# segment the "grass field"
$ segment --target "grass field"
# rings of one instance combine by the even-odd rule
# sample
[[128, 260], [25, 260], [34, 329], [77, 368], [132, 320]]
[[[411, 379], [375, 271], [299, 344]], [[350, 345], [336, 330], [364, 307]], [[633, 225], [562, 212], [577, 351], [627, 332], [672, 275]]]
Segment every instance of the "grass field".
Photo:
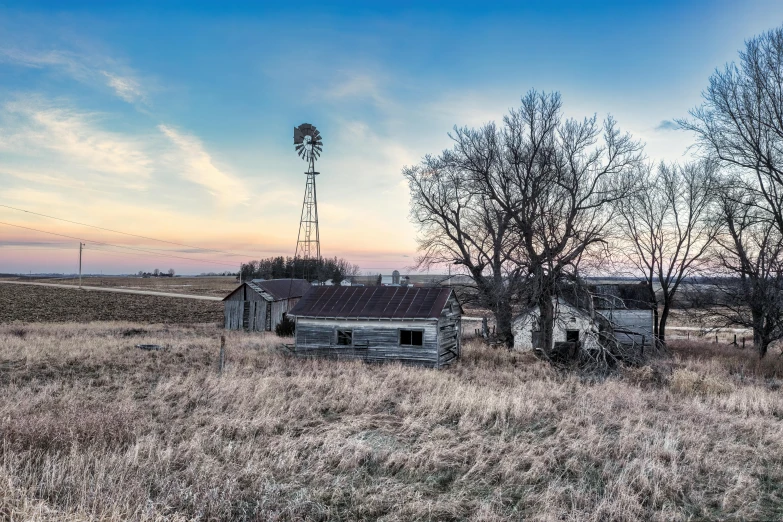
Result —
[[0, 284], [0, 323], [7, 323], [16, 321], [29, 322], [49, 322], [126, 320], [155, 323], [211, 323], [218, 324], [223, 322], [223, 304], [219, 301], [209, 301], [181, 298], [89, 291], [28, 285], [14, 285]]
[[[174, 277], [144, 278], [133, 276], [92, 276], [83, 278], [83, 286], [93, 286], [131, 289], [136, 290], [146, 290], [175, 293], [205, 295], [223, 297], [227, 295], [239, 285], [238, 281], [232, 276]], [[4, 279], [54, 283], [61, 284], [67, 284], [78, 286], [79, 282], [78, 278], [47, 278], [8, 277]]]
[[[121, 322], [0, 325], [0, 518], [10, 520], [505, 520], [522, 518], [536, 520], [771, 520], [783, 518], [783, 359], [775, 358], [759, 363], [751, 354], [723, 346], [679, 344], [674, 359], [593, 382], [557, 372], [529, 356], [468, 343], [462, 361], [446, 371], [352, 362], [292, 359], [275, 349], [279, 339], [271, 335], [229, 332], [226, 371], [220, 376], [217, 369], [219, 328], [208, 325], [155, 325]], [[161, 344], [165, 351], [147, 352], [133, 348], [138, 343]]]

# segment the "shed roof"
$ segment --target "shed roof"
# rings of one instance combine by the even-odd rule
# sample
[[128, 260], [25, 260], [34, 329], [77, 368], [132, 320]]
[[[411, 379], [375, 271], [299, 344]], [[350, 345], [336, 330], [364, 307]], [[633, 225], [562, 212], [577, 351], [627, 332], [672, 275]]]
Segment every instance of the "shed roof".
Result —
[[374, 286], [368, 287], [313, 287], [296, 305], [288, 314], [299, 317], [325, 318], [418, 319], [433, 319], [439, 317], [452, 292], [450, 288], [418, 288]]
[[243, 286], [246, 286], [264, 297], [266, 300], [277, 301], [285, 299], [302, 297], [311, 287], [310, 283], [302, 279], [275, 279], [271, 280], [256, 280], [245, 282], [223, 299], [226, 300]]
[[273, 296], [275, 300], [279, 300], [294, 297], [303, 297], [311, 287], [310, 283], [303, 279], [273, 279], [256, 282], [251, 282], [250, 285], [256, 285]]

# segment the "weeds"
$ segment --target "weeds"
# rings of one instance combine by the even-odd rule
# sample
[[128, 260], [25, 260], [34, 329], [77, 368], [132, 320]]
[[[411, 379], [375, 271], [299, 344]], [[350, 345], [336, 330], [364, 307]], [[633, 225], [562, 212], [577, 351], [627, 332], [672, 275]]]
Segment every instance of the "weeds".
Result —
[[[509, 520], [605, 520], [778, 519], [783, 505], [779, 484], [783, 479], [783, 396], [767, 384], [781, 368], [694, 346], [674, 347], [675, 357], [591, 383], [558, 371], [531, 356], [468, 343], [461, 360], [447, 371], [354, 362], [287, 358], [274, 349], [280, 339], [270, 334], [223, 332], [213, 326], [144, 326], [143, 341], [168, 346], [166, 351], [142, 352], [117, 332], [140, 327], [131, 323], [29, 324], [24, 340], [12, 333], [13, 325], [0, 328], [0, 519], [21, 520]], [[221, 376], [216, 370], [220, 334], [227, 335], [227, 365]]]

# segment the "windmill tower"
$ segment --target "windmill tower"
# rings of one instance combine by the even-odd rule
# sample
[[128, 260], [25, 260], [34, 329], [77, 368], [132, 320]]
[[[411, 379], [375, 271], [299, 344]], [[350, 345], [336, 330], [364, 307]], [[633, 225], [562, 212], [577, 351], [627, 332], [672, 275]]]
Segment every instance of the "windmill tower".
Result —
[[[304, 123], [294, 129], [294, 143], [296, 151], [302, 159], [308, 162], [308, 169], [305, 173], [307, 177], [295, 254], [294, 258], [300, 257], [306, 260], [313, 260], [317, 263], [320, 259], [320, 244], [315, 176], [319, 174], [314, 168], [315, 162], [322, 152], [322, 144], [320, 132], [312, 124]], [[310, 263], [305, 262], [305, 267], [309, 267]]]

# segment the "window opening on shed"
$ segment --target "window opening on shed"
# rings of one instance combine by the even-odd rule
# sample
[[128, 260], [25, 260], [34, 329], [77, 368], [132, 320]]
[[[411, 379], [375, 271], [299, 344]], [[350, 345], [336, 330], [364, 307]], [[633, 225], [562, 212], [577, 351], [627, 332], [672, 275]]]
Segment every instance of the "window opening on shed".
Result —
[[400, 345], [405, 346], [423, 346], [423, 330], [400, 330]]
[[579, 331], [577, 330], [566, 330], [566, 342], [578, 342], [579, 340]]
[[341, 345], [348, 346], [352, 345], [352, 330], [337, 330], [337, 345]]

